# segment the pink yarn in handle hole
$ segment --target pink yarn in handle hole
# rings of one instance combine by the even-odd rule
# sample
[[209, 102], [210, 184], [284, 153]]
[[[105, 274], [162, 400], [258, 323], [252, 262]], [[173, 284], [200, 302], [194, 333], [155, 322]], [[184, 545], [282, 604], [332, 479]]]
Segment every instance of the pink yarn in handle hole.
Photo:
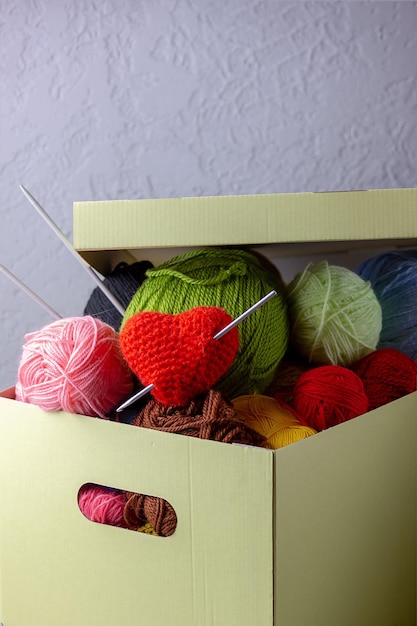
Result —
[[84, 484], [81, 488], [78, 495], [78, 504], [81, 511], [86, 518], [95, 522], [123, 528], [128, 528], [124, 518], [123, 513], [126, 502], [126, 494], [122, 491], [115, 489], [93, 484]]
[[173, 506], [163, 498], [159, 497], [121, 490], [92, 483], [84, 483], [78, 493], [78, 505], [80, 510], [87, 519], [94, 522], [164, 537], [168, 537], [174, 533], [177, 525], [177, 517]]

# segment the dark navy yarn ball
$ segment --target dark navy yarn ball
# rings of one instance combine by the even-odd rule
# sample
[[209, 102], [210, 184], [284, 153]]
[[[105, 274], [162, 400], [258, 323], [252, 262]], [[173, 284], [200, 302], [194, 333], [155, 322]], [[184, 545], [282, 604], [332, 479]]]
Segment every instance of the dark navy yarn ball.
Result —
[[[150, 261], [139, 261], [131, 264], [120, 262], [108, 276], [104, 278], [103, 282], [125, 309], [127, 307], [133, 296], [146, 278], [146, 271], [154, 266]], [[99, 287], [96, 287], [91, 294], [84, 310], [84, 315], [89, 315], [100, 319], [105, 322], [117, 331], [119, 330], [122, 320], [122, 316], [113, 305]]]

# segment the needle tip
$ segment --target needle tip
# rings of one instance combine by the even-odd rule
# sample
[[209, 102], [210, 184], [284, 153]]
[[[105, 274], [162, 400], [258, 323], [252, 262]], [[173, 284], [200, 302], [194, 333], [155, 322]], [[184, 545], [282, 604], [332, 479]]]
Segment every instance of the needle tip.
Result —
[[27, 189], [21, 184], [19, 184], [19, 187], [22, 192], [25, 196], [25, 197], [31, 201], [32, 201], [33, 197]]

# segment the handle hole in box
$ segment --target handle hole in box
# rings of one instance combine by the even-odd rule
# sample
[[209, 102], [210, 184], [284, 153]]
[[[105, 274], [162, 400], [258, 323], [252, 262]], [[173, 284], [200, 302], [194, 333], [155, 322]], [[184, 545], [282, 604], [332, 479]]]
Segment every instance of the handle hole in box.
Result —
[[78, 506], [82, 514], [89, 520], [96, 523], [108, 525], [144, 533], [155, 536], [168, 537], [174, 533], [177, 525], [177, 515], [172, 505], [166, 500], [160, 497], [133, 492], [128, 492], [123, 490], [94, 483], [84, 483], [80, 488], [77, 495]]

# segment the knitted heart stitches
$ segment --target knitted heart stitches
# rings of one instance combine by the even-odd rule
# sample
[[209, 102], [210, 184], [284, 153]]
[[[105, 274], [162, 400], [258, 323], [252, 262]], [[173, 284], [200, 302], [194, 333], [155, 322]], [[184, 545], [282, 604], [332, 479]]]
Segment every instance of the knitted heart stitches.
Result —
[[163, 404], [169, 406], [181, 406], [189, 403], [196, 395], [208, 391], [231, 366], [239, 346], [239, 337], [237, 327], [233, 328], [218, 340], [213, 339], [214, 335], [230, 323], [232, 319], [226, 311], [217, 307], [197, 307], [176, 315], [164, 313], [146, 311], [137, 313], [127, 320], [120, 332], [120, 343], [123, 354], [130, 368], [145, 386], [153, 383], [152, 395]]

